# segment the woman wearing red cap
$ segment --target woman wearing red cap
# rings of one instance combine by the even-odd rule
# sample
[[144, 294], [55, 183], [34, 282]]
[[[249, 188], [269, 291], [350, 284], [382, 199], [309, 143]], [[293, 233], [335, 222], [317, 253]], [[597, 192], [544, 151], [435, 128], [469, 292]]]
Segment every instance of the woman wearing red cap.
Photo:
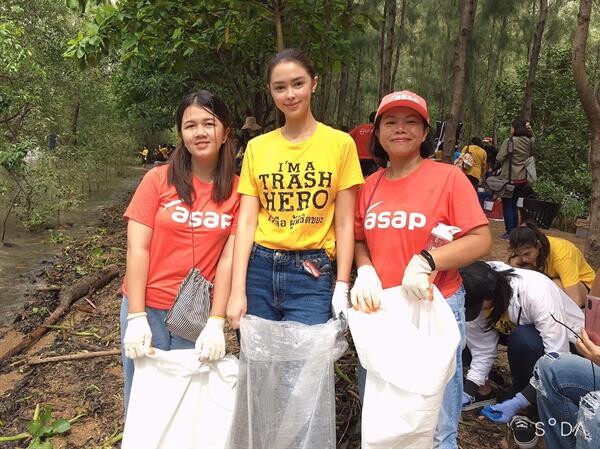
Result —
[[[378, 309], [382, 289], [401, 285], [405, 296], [415, 300], [431, 299], [431, 284], [430, 275], [434, 270], [440, 272], [435, 283], [454, 312], [461, 335], [461, 343], [456, 356], [456, 371], [446, 388], [434, 441], [435, 448], [457, 448], [457, 429], [460, 416], [463, 384], [461, 351], [464, 344], [464, 291], [458, 268], [468, 264], [488, 253], [492, 242], [487, 219], [480, 208], [475, 191], [466, 176], [456, 167], [428, 159], [432, 149], [427, 140], [429, 129], [429, 116], [425, 100], [412, 92], [402, 91], [389, 94], [382, 99], [376, 115], [371, 147], [374, 157], [383, 164], [389, 161], [388, 167], [371, 175], [358, 195], [355, 220], [355, 258], [358, 269], [358, 275], [351, 293], [353, 306], [368, 312]], [[425, 247], [431, 231], [439, 223], [455, 226], [462, 229], [453, 242], [427, 252]], [[361, 370], [361, 381], [366, 374]]]

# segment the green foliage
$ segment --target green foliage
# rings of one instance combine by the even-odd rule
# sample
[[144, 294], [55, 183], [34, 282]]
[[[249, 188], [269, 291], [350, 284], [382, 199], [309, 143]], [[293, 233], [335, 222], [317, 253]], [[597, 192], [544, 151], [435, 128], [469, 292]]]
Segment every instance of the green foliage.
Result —
[[43, 317], [49, 314], [49, 312], [47, 308], [45, 307], [32, 307], [32, 313], [33, 313], [41, 317]]
[[54, 419], [52, 416], [52, 408], [49, 406], [43, 406], [41, 409], [38, 403], [35, 410], [33, 419], [27, 424], [27, 429], [31, 435], [32, 439], [27, 449], [52, 449], [53, 445], [49, 439], [56, 435], [57, 435], [67, 432], [70, 428], [70, 422], [63, 419]]
[[[586, 117], [581, 106], [572, 77], [570, 48], [565, 45], [546, 49], [538, 65], [534, 96], [532, 121], [535, 137], [534, 153], [539, 180], [535, 185], [534, 189], [539, 198], [560, 203], [561, 209], [555, 225], [565, 230], [573, 230], [573, 224], [576, 218], [587, 215], [590, 206], [591, 190], [591, 175], [587, 163], [589, 147], [589, 130]], [[508, 131], [511, 122], [519, 116], [527, 72], [527, 66], [522, 64], [516, 68], [514, 77], [506, 78], [497, 84], [496, 93], [496, 101], [498, 105], [498, 116]], [[505, 130], [504, 137], [509, 134]]]
[[[231, 107], [237, 122], [247, 115], [255, 115], [261, 124], [266, 124], [273, 109], [265, 89], [264, 68], [275, 52], [274, 14], [271, 1], [210, 0], [191, 2], [164, 0], [145, 2], [126, 0], [116, 6], [108, 5], [97, 9], [95, 15], [70, 42], [65, 55], [84, 64], [94, 64], [107, 55], [118, 57], [123, 65], [124, 72], [121, 79], [123, 102], [135, 117], [148, 118], [150, 126], [163, 127], [172, 122], [171, 112], [183, 94], [191, 89], [210, 88], [223, 97]], [[308, 50], [319, 70], [340, 64], [351, 55], [350, 43], [351, 37], [367, 27], [367, 8], [344, 0], [317, 2], [310, 0], [286, 1], [283, 15], [285, 42], [287, 46], [296, 46]]]
[[[113, 4], [109, 1], [93, 0], [68, 3], [78, 11], [72, 12], [65, 3], [54, 0], [31, 0], [26, 10], [21, 0], [4, 0], [0, 5], [0, 210], [14, 212], [25, 226], [32, 229], [58, 223], [61, 213], [78, 207], [90, 191], [106, 185], [119, 166], [132, 163], [136, 144], [125, 114], [120, 114], [114, 87], [118, 69], [110, 64], [81, 71], [75, 62], [62, 57], [69, 39], [83, 26], [90, 30], [81, 14]], [[58, 145], [54, 151], [47, 150], [49, 133], [58, 135]]]
[[6, 149], [0, 148], [0, 166], [13, 175], [21, 174], [23, 172], [25, 165], [25, 159], [33, 143], [29, 141], [22, 141], [11, 145]]
[[[541, 200], [558, 203], [561, 205], [558, 216], [553, 225], [559, 229], [570, 232], [575, 231], [574, 223], [577, 218], [588, 216], [590, 197], [575, 191], [568, 191], [564, 185], [559, 184], [550, 178], [541, 178], [533, 187], [537, 197]], [[589, 189], [591, 185], [591, 179], [587, 188]]]

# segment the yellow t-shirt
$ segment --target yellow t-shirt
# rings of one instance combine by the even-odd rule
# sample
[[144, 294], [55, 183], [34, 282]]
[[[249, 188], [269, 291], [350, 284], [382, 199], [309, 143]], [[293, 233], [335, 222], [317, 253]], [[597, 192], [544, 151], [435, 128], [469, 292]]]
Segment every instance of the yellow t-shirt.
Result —
[[258, 197], [261, 204], [255, 238], [255, 242], [268, 248], [286, 250], [325, 249], [330, 257], [334, 257], [335, 247], [334, 206], [337, 192], [364, 183], [354, 141], [348, 134], [319, 123], [312, 137], [300, 143], [292, 143], [283, 137], [279, 128], [249, 141], [243, 162], [238, 193]]
[[466, 153], [467, 151], [472, 155], [473, 159], [473, 166], [466, 170], [465, 173], [478, 179], [480, 179], [486, 168], [487, 160], [487, 154], [484, 149], [476, 145], [471, 144], [466, 146], [462, 148], [461, 153], [462, 154]]
[[581, 251], [570, 241], [560, 238], [548, 236], [550, 244], [550, 248], [547, 266], [545, 272], [552, 279], [559, 278], [564, 288], [573, 286], [580, 282], [584, 283], [589, 289], [595, 277], [595, 273], [592, 268], [586, 261]]

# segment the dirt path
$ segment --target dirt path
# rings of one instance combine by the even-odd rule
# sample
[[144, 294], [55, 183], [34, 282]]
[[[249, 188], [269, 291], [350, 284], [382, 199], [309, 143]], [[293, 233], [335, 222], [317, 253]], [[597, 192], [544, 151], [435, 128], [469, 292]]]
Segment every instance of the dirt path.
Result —
[[[105, 209], [99, 221], [97, 232], [83, 240], [65, 245], [62, 256], [52, 265], [45, 266], [45, 278], [40, 283], [68, 286], [87, 272], [92, 272], [105, 265], [116, 263], [121, 267], [121, 276], [100, 291], [92, 293], [76, 302], [57, 328], [51, 330], [37, 343], [25, 353], [12, 357], [0, 367], [0, 436], [9, 436], [24, 432], [37, 404], [51, 405], [54, 416], [69, 419], [77, 417], [67, 435], [53, 438], [54, 448], [102, 448], [119, 447], [118, 434], [123, 430], [121, 365], [119, 356], [109, 356], [84, 360], [32, 365], [27, 364], [34, 356], [45, 357], [89, 351], [119, 349], [119, 334], [118, 317], [120, 301], [120, 285], [124, 271], [125, 249], [125, 227], [121, 217], [124, 203]], [[359, 404], [355, 378], [356, 353], [351, 348], [337, 365], [346, 376], [338, 376], [336, 381], [339, 448], [351, 449], [360, 448], [360, 437], [353, 432], [359, 413]], [[41, 323], [48, 312], [53, 310], [57, 301], [57, 292], [40, 292], [32, 295], [24, 309], [10, 325], [0, 330], [0, 356], [18, 339]], [[462, 449], [485, 449], [498, 447], [506, 428], [483, 421], [473, 412], [464, 414], [458, 433]], [[503, 231], [502, 223], [492, 221], [492, 229], [495, 236], [493, 252], [489, 259], [507, 260], [506, 243], [497, 238]], [[228, 349], [237, 355], [238, 349], [233, 333], [228, 333]], [[551, 231], [550, 234], [565, 237], [582, 246], [583, 241], [570, 234]], [[28, 443], [23, 440], [2, 445], [7, 448], [24, 447]], [[507, 376], [505, 365], [500, 361], [498, 368], [500, 375]]]

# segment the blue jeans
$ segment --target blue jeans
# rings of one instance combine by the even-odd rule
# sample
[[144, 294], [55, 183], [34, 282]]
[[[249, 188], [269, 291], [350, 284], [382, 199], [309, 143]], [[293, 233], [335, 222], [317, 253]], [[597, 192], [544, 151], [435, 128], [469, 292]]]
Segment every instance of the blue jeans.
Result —
[[463, 381], [462, 356], [462, 351], [465, 346], [466, 339], [465, 334], [465, 289], [461, 286], [453, 295], [447, 298], [447, 302], [453, 312], [458, 325], [460, 336], [460, 343], [456, 352], [456, 369], [454, 375], [449, 381], [444, 392], [443, 400], [438, 419], [437, 428], [434, 435], [434, 441], [433, 448], [446, 449], [458, 449], [457, 434], [462, 408]]
[[600, 390], [600, 366], [592, 364], [589, 360], [569, 353], [550, 353], [539, 359], [534, 372], [534, 382], [537, 389], [537, 399], [540, 421], [536, 426], [538, 435], [543, 436], [547, 448], [590, 449], [600, 447]]
[[[463, 379], [462, 366], [462, 351], [465, 345], [465, 315], [464, 310], [465, 292], [462, 286], [455, 293], [447, 298], [447, 302], [453, 312], [459, 328], [461, 340], [456, 353], [456, 369], [454, 375], [449, 381], [444, 392], [443, 400], [438, 419], [438, 423], [434, 438], [434, 448], [458, 448], [457, 437], [457, 431], [462, 408]], [[363, 400], [367, 372], [362, 366], [359, 361], [357, 374], [360, 399]]]
[[527, 197], [532, 191], [530, 187], [526, 184], [515, 184], [515, 187], [512, 198], [502, 198], [503, 212], [506, 232], [509, 234], [515, 228], [519, 225], [519, 219], [517, 203], [518, 199]]
[[491, 192], [483, 191], [485, 192], [480, 192], [478, 191], [477, 193], [479, 202], [482, 209], [484, 208], [484, 202], [487, 200], [493, 200], [493, 195]]
[[518, 210], [516, 200], [512, 198], [502, 198], [503, 214], [506, 231], [509, 235], [511, 231], [518, 226]]
[[[295, 251], [273, 250], [254, 243], [249, 261], [246, 284], [247, 302], [247, 313], [266, 319], [276, 321], [294, 321], [309, 325], [326, 323], [332, 316], [331, 306], [333, 283], [333, 274], [332, 263], [324, 250], [311, 250]], [[304, 267], [308, 263], [316, 270], [313, 276]]]
[[511, 373], [513, 394], [515, 394], [522, 391], [529, 383], [536, 363], [540, 357], [544, 355], [544, 347], [542, 338], [533, 324], [528, 324], [518, 326], [511, 332], [506, 341], [508, 361]]
[[[146, 306], [147, 319], [152, 333], [152, 347], [163, 350], [184, 349], [193, 349], [195, 346], [195, 342], [187, 340], [172, 334], [168, 331], [165, 322], [167, 311]], [[128, 302], [126, 297], [123, 297], [120, 314], [122, 360], [124, 376], [124, 402], [125, 414], [127, 410], [132, 383], [134, 372], [134, 361], [126, 357], [123, 348], [123, 339], [127, 326]]]

